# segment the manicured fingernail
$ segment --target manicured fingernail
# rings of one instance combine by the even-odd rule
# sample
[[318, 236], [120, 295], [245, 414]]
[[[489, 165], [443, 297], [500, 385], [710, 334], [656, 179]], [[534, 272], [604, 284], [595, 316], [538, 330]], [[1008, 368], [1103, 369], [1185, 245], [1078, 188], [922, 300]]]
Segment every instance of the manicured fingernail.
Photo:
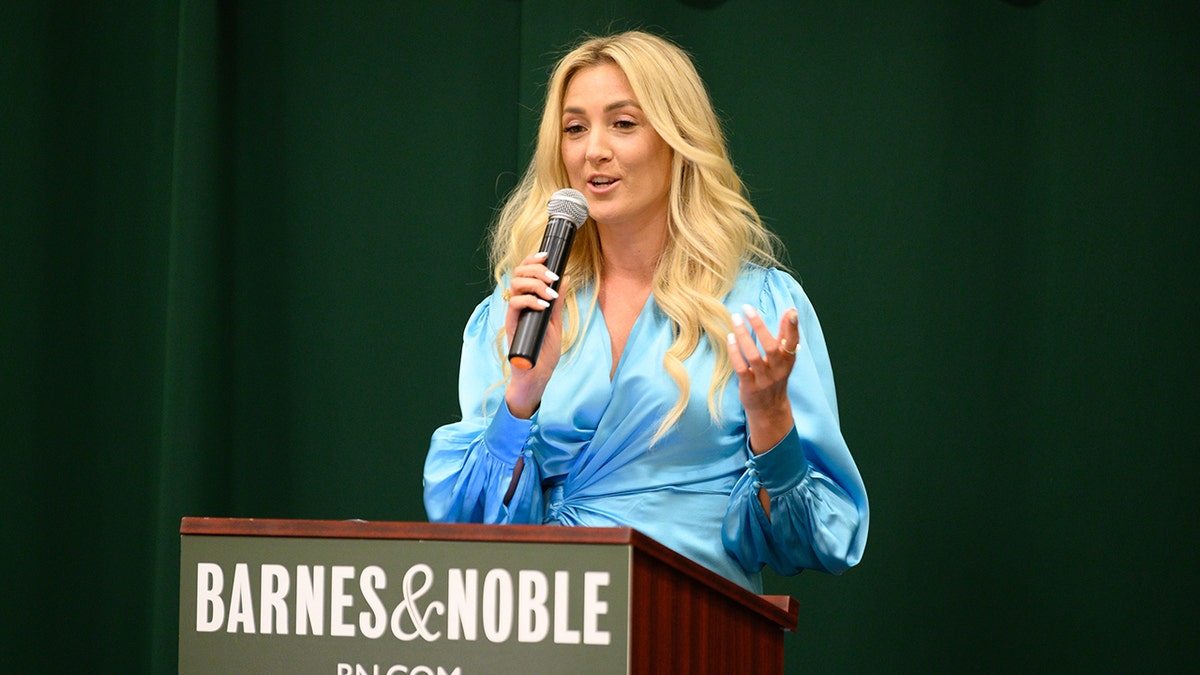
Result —
[[551, 287], [547, 287], [546, 291], [548, 295], [552, 298], [558, 298], [559, 294], [556, 290]]
[[753, 318], [757, 317], [757, 312], [751, 305], [746, 304], [742, 306], [743, 311], [748, 318]]
[[744, 326], [744, 321], [741, 315], [736, 313], [731, 315], [731, 319], [734, 326]]
[[789, 313], [789, 321], [794, 325], [798, 325], [798, 312], [794, 311]]
[[545, 276], [548, 280], [552, 283], [559, 280], [560, 276], [549, 270], [547, 270]]
[[537, 298], [536, 301], [543, 309], [547, 308], [551, 305], [549, 302], [541, 298]]
[[542, 251], [535, 254], [534, 259], [537, 260], [543, 260], [548, 257], [548, 252]]
[[735, 334], [731, 332], [727, 334], [727, 340], [728, 344], [732, 345], [736, 344], [736, 339]]

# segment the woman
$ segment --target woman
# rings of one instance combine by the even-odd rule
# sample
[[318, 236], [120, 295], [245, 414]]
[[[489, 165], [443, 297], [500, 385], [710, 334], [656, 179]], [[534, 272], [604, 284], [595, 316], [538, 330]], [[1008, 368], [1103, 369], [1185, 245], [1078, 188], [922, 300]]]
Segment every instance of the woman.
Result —
[[[783, 575], [809, 568], [838, 573], [858, 562], [865, 543], [869, 514], [864, 486], [839, 429], [832, 374], [819, 324], [807, 297], [792, 277], [776, 268], [776, 240], [762, 224], [727, 156], [721, 131], [707, 93], [688, 56], [668, 41], [638, 31], [588, 40], [562, 58], [551, 77], [534, 159], [500, 215], [490, 238], [496, 289], [472, 314], [465, 331], [459, 383], [463, 420], [435, 431], [425, 466], [425, 505], [431, 521], [630, 526], [755, 592], [762, 590], [759, 572], [765, 563]], [[565, 185], [585, 194], [590, 217], [579, 229], [559, 290], [539, 248], [549, 197]], [[504, 354], [522, 309], [553, 312], [535, 368], [509, 369]]]

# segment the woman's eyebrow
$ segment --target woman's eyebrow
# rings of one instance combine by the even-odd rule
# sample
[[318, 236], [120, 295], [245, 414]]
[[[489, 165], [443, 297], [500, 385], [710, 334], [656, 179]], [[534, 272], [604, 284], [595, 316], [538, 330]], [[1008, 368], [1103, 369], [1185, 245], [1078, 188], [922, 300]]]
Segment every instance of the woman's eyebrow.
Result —
[[[604, 112], [609, 112], [613, 110], [625, 107], [632, 107], [640, 109], [640, 105], [634, 100], [622, 100], [605, 105]], [[585, 112], [582, 108], [574, 107], [568, 107], [563, 110], [564, 114], [584, 114]]]

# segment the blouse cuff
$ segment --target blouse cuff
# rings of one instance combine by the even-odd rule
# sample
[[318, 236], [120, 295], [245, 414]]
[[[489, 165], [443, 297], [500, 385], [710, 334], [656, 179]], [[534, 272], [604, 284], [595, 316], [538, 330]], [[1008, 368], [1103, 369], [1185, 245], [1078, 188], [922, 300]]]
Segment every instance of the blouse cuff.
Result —
[[526, 441], [529, 437], [534, 423], [533, 419], [523, 419], [515, 418], [508, 409], [506, 401], [501, 399], [500, 407], [492, 418], [484, 434], [484, 442], [489, 454], [505, 464], [512, 466], [522, 454]]
[[794, 425], [790, 432], [773, 447], [764, 453], [752, 456], [750, 461], [757, 472], [757, 481], [772, 495], [784, 493], [794, 488], [803, 480], [810, 470], [810, 466], [804, 454], [802, 443]]

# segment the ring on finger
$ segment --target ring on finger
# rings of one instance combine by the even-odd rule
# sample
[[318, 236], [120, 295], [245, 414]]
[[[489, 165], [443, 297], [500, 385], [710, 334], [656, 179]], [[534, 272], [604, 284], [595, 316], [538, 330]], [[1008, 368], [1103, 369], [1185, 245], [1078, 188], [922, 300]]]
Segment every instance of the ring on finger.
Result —
[[502, 291], [501, 296], [504, 301], [507, 302], [511, 299], [512, 295], [511, 289], [506, 288]]
[[794, 356], [796, 353], [796, 349], [788, 349], [788, 342], [786, 338], [784, 338], [779, 340], [779, 346], [780, 350], [790, 355]]

